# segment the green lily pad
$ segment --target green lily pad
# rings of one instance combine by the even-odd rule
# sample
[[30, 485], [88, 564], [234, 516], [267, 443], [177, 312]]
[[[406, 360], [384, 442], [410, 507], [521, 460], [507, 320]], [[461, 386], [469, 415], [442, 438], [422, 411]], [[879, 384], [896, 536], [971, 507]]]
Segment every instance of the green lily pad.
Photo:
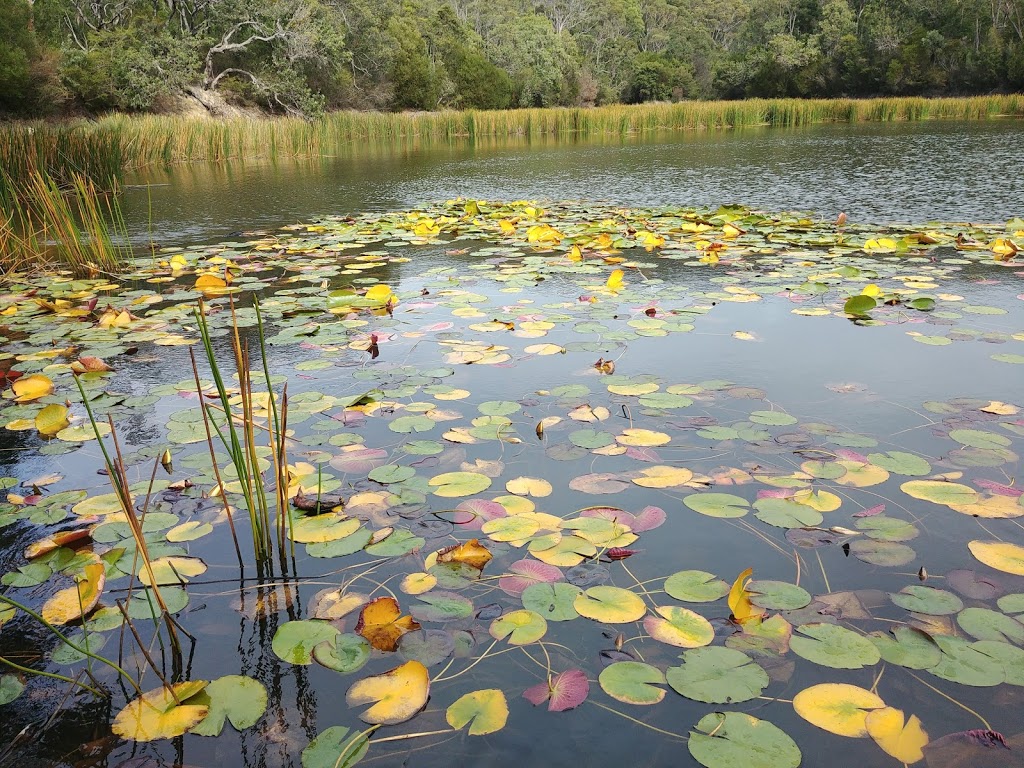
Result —
[[800, 765], [802, 757], [799, 747], [787, 734], [773, 724], [744, 713], [734, 712], [721, 713], [715, 712], [704, 716], [690, 733], [687, 746], [694, 759], [707, 768], [735, 768], [740, 765], [746, 768], [796, 768]]
[[903, 588], [899, 593], [890, 594], [890, 598], [894, 604], [912, 612], [933, 615], [947, 615], [957, 613], [963, 608], [963, 601], [951, 592], [921, 585], [911, 585]]
[[957, 616], [957, 622], [963, 630], [977, 639], [1003, 642], [1024, 643], [1024, 624], [1013, 618], [1002, 613], [988, 609], [977, 607], [969, 607], [961, 611]]
[[881, 658], [880, 653], [872, 642], [856, 632], [837, 625], [824, 623], [812, 623], [799, 626], [790, 641], [791, 650], [798, 655], [817, 664], [834, 668], [847, 669], [857, 669], [876, 664]]
[[332, 726], [317, 735], [303, 750], [301, 754], [302, 768], [350, 768], [358, 763], [365, 755], [369, 747], [368, 736], [344, 726]]
[[891, 634], [878, 631], [871, 633], [868, 638], [878, 649], [884, 661], [912, 669], [928, 669], [936, 665], [941, 659], [942, 653], [940, 648], [931, 636], [920, 630], [912, 627], [902, 625], [894, 628]]
[[527, 586], [523, 591], [521, 597], [524, 608], [540, 615], [548, 621], [570, 621], [578, 618], [579, 614], [574, 606], [575, 600], [582, 594], [582, 590], [577, 586], [562, 582], [553, 583], [537, 583]]
[[239, 731], [249, 728], [256, 724], [266, 711], [268, 700], [267, 692], [263, 684], [249, 677], [238, 675], [229, 675], [214, 680], [199, 694], [190, 700], [190, 704], [206, 704], [209, 708], [209, 713], [201, 722], [190, 730], [191, 733], [203, 736], [218, 736], [223, 729], [226, 721]]
[[799, 586], [780, 581], [762, 580], [753, 580], [746, 585], [750, 601], [759, 607], [771, 610], [797, 610], [810, 604], [812, 598], [808, 592]]
[[666, 683], [665, 675], [655, 667], [648, 664], [639, 662], [624, 661], [614, 663], [606, 667], [599, 675], [599, 682], [603, 690], [614, 699], [626, 703], [640, 705], [652, 705], [661, 701], [666, 694], [666, 690], [655, 686]]
[[317, 620], [296, 620], [287, 622], [279, 626], [272, 641], [272, 648], [277, 656], [283, 660], [296, 664], [307, 665], [313, 663], [313, 650], [320, 643], [333, 640], [341, 632], [329, 622]]
[[332, 638], [318, 644], [313, 648], [312, 655], [315, 661], [323, 666], [343, 674], [347, 674], [357, 671], [363, 667], [369, 659], [371, 654], [371, 645], [362, 637], [354, 633], [339, 633]]
[[710, 602], [720, 599], [729, 593], [730, 585], [726, 581], [719, 579], [713, 574], [704, 571], [694, 570], [686, 570], [674, 573], [666, 579], [664, 586], [666, 593], [675, 599], [687, 602]]
[[750, 700], [760, 695], [770, 682], [767, 673], [747, 655], [737, 650], [721, 647], [704, 647], [686, 651], [681, 657], [684, 661], [683, 665], [669, 668], [666, 672], [667, 683], [679, 694], [691, 699], [707, 703], [737, 703]]
[[712, 492], [688, 495], [682, 500], [686, 506], [697, 512], [711, 517], [726, 518], [735, 518], [742, 517], [747, 514], [750, 504], [746, 499], [731, 494]]

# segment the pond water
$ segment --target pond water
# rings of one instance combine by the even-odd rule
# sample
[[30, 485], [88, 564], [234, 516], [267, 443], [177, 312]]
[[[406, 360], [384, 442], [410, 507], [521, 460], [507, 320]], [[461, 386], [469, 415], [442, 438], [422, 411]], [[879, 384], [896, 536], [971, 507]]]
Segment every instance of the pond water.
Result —
[[[1019, 123], [822, 127], [608, 142], [354, 149], [330, 161], [173, 169], [134, 180], [169, 184], [127, 192], [128, 226], [165, 247], [124, 280], [44, 278], [9, 287], [0, 300], [5, 383], [0, 478], [11, 495], [0, 508], [2, 595], [66, 621], [65, 635], [119, 664], [149, 692], [167, 681], [212, 681], [208, 695], [183, 687], [162, 716], [98, 659], [87, 664], [26, 613], [0, 614], [0, 656], [107, 689], [110, 699], [14, 671], [1, 678], [0, 766], [342, 766], [367, 723], [382, 722], [360, 764], [610, 765], [893, 766], [925, 760], [929, 768], [1024, 766], [1024, 527], [1019, 475], [1024, 433], [1024, 266], [1012, 250], [1024, 244], [1021, 160]], [[207, 354], [218, 361], [239, 436], [248, 424], [269, 494], [269, 521], [284, 520], [285, 555], [256, 568], [246, 501], [228, 448], [203, 425], [230, 434]], [[113, 421], [161, 595], [177, 618], [181, 655], [148, 609], [146, 580], [76, 384], [72, 363], [97, 419]], [[263, 341], [279, 420], [287, 404], [286, 473], [275, 475], [268, 435], [275, 433], [260, 350]], [[78, 574], [94, 585], [105, 576], [97, 607], [49, 603]], [[248, 350], [254, 403], [244, 419], [234, 349]], [[28, 561], [25, 548], [58, 530], [89, 534], [45, 548]], [[298, 502], [281, 518], [274, 501], [278, 477]], [[219, 485], [231, 503], [244, 569], [240, 572]], [[590, 201], [479, 205], [475, 198]], [[204, 300], [209, 348], [194, 310]], [[196, 357], [203, 397], [197, 395], [189, 351]]]

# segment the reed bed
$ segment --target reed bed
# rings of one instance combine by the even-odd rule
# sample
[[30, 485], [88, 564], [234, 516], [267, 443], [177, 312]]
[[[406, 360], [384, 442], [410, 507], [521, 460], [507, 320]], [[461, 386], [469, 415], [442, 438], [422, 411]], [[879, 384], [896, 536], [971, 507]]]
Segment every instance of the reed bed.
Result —
[[[123, 171], [156, 164], [198, 161], [213, 162], [246, 158], [307, 157], [335, 153], [353, 142], [438, 141], [525, 136], [618, 135], [681, 130], [714, 130], [759, 126], [793, 127], [825, 122], [914, 121], [941, 119], [984, 120], [1002, 117], [1024, 118], [1024, 94], [935, 99], [903, 98], [802, 100], [798, 99], [770, 99], [618, 105], [590, 108], [547, 108], [492, 111], [448, 111], [421, 113], [335, 112], [313, 121], [290, 118], [264, 119], [201, 120], [172, 116], [108, 116], [98, 121], [61, 124], [14, 124], [0, 128], [0, 163], [12, 179], [24, 178], [30, 171], [46, 171], [60, 183], [72, 173], [83, 174], [104, 189], [114, 189]], [[0, 183], [0, 203], [6, 191]]]

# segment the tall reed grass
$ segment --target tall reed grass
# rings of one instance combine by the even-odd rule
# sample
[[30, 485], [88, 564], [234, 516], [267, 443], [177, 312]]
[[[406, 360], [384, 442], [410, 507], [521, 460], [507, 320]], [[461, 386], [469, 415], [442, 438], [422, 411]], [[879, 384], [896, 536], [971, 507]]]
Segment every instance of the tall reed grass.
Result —
[[61, 184], [51, 175], [32, 168], [16, 181], [7, 174], [0, 174], [0, 179], [5, 179], [9, 193], [0, 206], [0, 275], [22, 271], [28, 268], [55, 267], [69, 269], [79, 275], [91, 275], [101, 272], [114, 273], [132, 261], [127, 232], [116, 198], [111, 194], [102, 194], [93, 179], [82, 173], [70, 173], [65, 184]]
[[[12, 180], [23, 178], [33, 171], [45, 171], [61, 184], [74, 173], [86, 176], [103, 189], [115, 189], [123, 171], [155, 164], [252, 158], [305, 157], [330, 154], [353, 142], [389, 142], [412, 139], [438, 141], [492, 137], [624, 134], [684, 130], [715, 130], [756, 126], [798, 126], [827, 122], [912, 121], [939, 119], [984, 120], [1000, 117], [1024, 118], [1024, 95], [996, 95], [959, 98], [797, 99], [768, 99], [616, 105], [591, 108], [548, 108], [490, 111], [395, 113], [341, 111], [310, 122], [296, 118], [208, 120], [171, 116], [140, 116], [112, 115], [95, 122], [13, 124], [0, 128], [0, 163]], [[7, 193], [0, 182], [0, 203]]]

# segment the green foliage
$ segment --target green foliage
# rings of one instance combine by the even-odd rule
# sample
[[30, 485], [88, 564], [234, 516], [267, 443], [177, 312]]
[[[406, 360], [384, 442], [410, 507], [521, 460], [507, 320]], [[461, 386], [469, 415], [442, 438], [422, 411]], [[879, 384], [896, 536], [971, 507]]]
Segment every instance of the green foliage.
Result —
[[37, 44], [30, 25], [31, 13], [29, 4], [23, 0], [0, 0], [0, 38], [4, 41], [0, 49], [0, 111], [7, 110], [13, 111], [23, 107], [29, 102], [32, 92], [32, 62], [37, 52]]

